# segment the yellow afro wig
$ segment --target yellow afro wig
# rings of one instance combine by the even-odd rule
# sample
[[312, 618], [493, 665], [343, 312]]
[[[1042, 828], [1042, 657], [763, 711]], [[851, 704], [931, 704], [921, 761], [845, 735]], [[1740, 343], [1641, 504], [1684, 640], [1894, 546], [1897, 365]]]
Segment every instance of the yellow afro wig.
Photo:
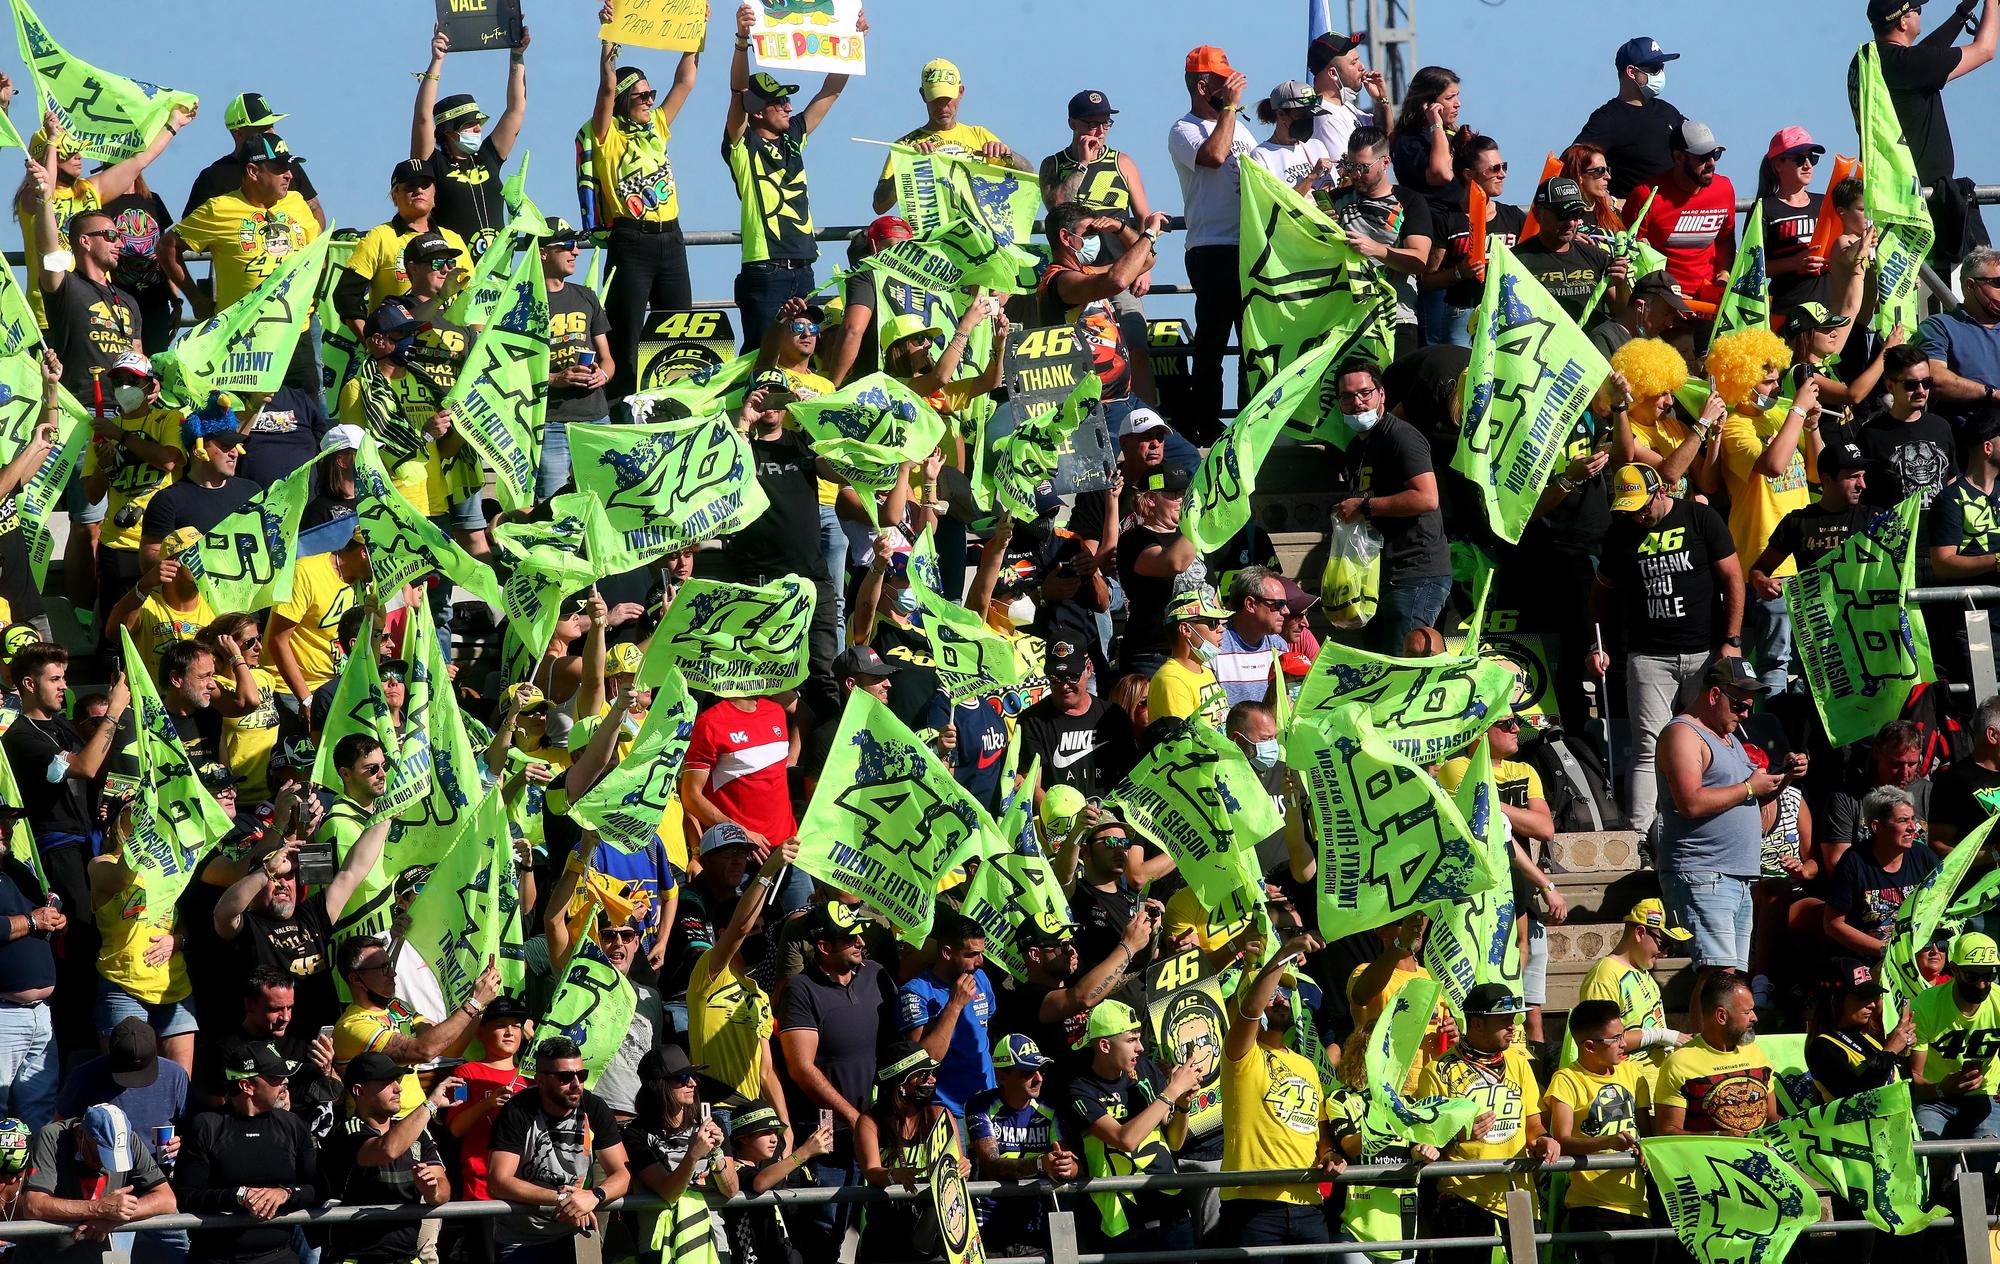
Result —
[[1747, 328], [1730, 332], [1714, 339], [1707, 356], [1706, 366], [1723, 401], [1732, 409], [1742, 406], [1771, 371], [1782, 372], [1792, 364], [1792, 353], [1783, 340], [1765, 329]]
[[1649, 338], [1634, 338], [1614, 352], [1610, 362], [1613, 370], [1624, 376], [1635, 399], [1649, 403], [1660, 395], [1673, 392], [1685, 384], [1689, 374], [1687, 363], [1679, 351], [1665, 341]]

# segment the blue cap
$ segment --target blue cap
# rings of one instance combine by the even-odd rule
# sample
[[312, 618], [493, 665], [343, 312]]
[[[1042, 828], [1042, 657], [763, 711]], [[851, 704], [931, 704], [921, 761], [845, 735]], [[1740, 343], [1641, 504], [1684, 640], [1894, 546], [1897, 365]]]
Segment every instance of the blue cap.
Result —
[[135, 1145], [128, 1118], [122, 1108], [113, 1104], [98, 1104], [87, 1109], [83, 1117], [83, 1125], [90, 1135], [97, 1150], [102, 1170], [113, 1173], [130, 1173], [136, 1162]]
[[1634, 38], [1621, 45], [1616, 54], [1615, 63], [1619, 70], [1632, 66], [1662, 65], [1666, 62], [1679, 59], [1680, 54], [1665, 52], [1654, 38], [1647, 36]]
[[995, 1070], [1016, 1070], [1031, 1071], [1046, 1067], [1052, 1063], [1052, 1059], [1042, 1053], [1033, 1039], [1023, 1034], [1013, 1033], [1004, 1036], [994, 1044], [991, 1053], [991, 1060]]
[[1105, 93], [1095, 90], [1085, 90], [1072, 96], [1069, 102], [1067, 116], [1071, 118], [1087, 119], [1109, 117], [1119, 112], [1112, 107]]

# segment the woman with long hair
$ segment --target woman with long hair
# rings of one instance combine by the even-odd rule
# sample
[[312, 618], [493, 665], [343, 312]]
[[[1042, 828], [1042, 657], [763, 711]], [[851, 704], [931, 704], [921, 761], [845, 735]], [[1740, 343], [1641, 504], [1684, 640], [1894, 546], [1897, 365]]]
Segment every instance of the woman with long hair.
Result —
[[[949, 1147], [948, 1139], [941, 1148], [938, 1140], [956, 1133], [956, 1123], [935, 1097], [937, 1062], [916, 1042], [900, 1041], [888, 1046], [876, 1078], [876, 1100], [857, 1118], [853, 1131], [855, 1154], [863, 1179], [880, 1190], [899, 1184], [912, 1189], [925, 1179], [933, 1162]], [[869, 1204], [864, 1210], [859, 1259], [931, 1258], [943, 1252], [936, 1219], [918, 1200]], [[970, 1163], [960, 1158], [961, 1174], [970, 1175]]]
[[1470, 259], [1475, 234], [1496, 236], [1510, 248], [1517, 243], [1527, 215], [1522, 208], [1500, 202], [1510, 168], [1493, 137], [1466, 132], [1454, 149], [1454, 168], [1459, 186], [1469, 194], [1475, 184], [1484, 196], [1484, 222], [1474, 227], [1468, 210], [1434, 214], [1436, 226], [1428, 271], [1419, 276], [1420, 293], [1442, 295], [1442, 306], [1431, 305], [1440, 319], [1423, 330], [1425, 344], [1471, 346], [1470, 313], [1484, 297], [1485, 266]]
[[1810, 245], [1820, 217], [1823, 196], [1809, 190], [1817, 162], [1826, 152], [1803, 127], [1789, 126], [1774, 134], [1759, 167], [1756, 194], [1757, 206], [1762, 215], [1766, 273], [1770, 283], [1769, 308], [1774, 314], [1808, 301], [1829, 299], [1825, 277], [1830, 261], [1810, 254]]
[[[1469, 130], [1459, 127], [1460, 81], [1458, 74], [1441, 66], [1425, 66], [1412, 77], [1389, 147], [1394, 182], [1425, 198], [1433, 217], [1463, 218], [1467, 192], [1454, 155], [1469, 139]], [[1425, 344], [1443, 342], [1447, 318], [1447, 303], [1442, 289], [1419, 289], [1416, 296], [1417, 323]]]
[[1561, 173], [1577, 183], [1589, 208], [1589, 218], [1582, 227], [1581, 234], [1599, 246], [1608, 246], [1614, 234], [1625, 232], [1628, 227], [1620, 215], [1617, 202], [1610, 193], [1610, 165], [1603, 151], [1587, 144], [1573, 144], [1560, 155]]

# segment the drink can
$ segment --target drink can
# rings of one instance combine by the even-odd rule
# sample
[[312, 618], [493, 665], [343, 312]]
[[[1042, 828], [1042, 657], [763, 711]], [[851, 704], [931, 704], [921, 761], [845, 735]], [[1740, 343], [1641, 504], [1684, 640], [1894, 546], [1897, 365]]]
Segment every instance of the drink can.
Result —
[[586, 369], [594, 367], [596, 358], [595, 350], [582, 350], [577, 353], [576, 362], [577, 366]]
[[453, 1087], [451, 1099], [454, 1103], [465, 1103], [468, 1099], [468, 1085], [462, 1082]]
[[175, 1127], [170, 1124], [158, 1126], [152, 1129], [152, 1143], [156, 1158], [163, 1164], [171, 1162], [162, 1155], [164, 1148], [175, 1138]]

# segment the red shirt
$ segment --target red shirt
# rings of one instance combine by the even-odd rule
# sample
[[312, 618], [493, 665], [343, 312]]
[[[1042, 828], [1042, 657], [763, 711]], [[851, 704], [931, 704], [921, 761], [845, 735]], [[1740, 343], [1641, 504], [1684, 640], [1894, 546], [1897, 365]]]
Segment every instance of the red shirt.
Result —
[[[488, 1147], [492, 1122], [498, 1111], [487, 1111], [461, 1140], [461, 1174], [459, 1198], [471, 1200], [487, 1200]], [[457, 1073], [467, 1084], [467, 1101], [448, 1107], [447, 1122], [464, 1112], [474, 1110], [488, 1097], [511, 1086], [524, 1087], [529, 1083], [512, 1068], [497, 1068], [474, 1062], [469, 1062], [459, 1067]]]
[[789, 742], [786, 715], [782, 707], [767, 698], [757, 698], [748, 711], [738, 705], [742, 699], [718, 701], [697, 716], [684, 764], [686, 770], [708, 769], [709, 776], [705, 797], [737, 824], [763, 835], [773, 846], [793, 837], [797, 831], [790, 801], [787, 773]]
[[[1663, 181], [1639, 236], [1666, 256], [1668, 274], [1680, 285], [1686, 297], [1712, 303], [1720, 298], [1722, 287], [1715, 282], [1717, 274], [1727, 274], [1736, 257], [1735, 193], [1731, 181], [1718, 173], [1706, 188], [1694, 189], [1674, 173]], [[1651, 193], [1651, 186], [1635, 186], [1621, 214], [1631, 224]]]

